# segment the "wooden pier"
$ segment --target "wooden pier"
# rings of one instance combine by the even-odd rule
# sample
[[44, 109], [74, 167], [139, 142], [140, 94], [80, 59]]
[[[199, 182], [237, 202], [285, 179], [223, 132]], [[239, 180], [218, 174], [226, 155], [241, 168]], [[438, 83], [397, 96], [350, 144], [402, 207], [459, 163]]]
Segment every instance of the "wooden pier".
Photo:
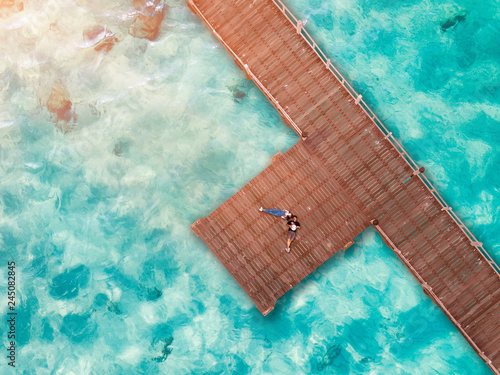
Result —
[[[278, 299], [340, 249], [344, 249], [352, 243], [352, 239], [369, 226], [371, 222], [356, 206], [317, 160], [308, 151], [300, 142], [283, 155], [279, 154], [273, 158], [272, 164], [207, 218], [199, 219], [192, 227], [193, 231], [202, 238], [256, 304], [263, 316], [270, 312]], [[261, 206], [270, 208], [284, 206], [300, 217], [301, 228], [294, 243], [292, 252], [286, 254], [286, 221], [258, 210]]]
[[[201, 18], [232, 56], [237, 64], [261, 90], [280, 113], [284, 122], [295, 130], [302, 140], [285, 154], [275, 157], [270, 166], [208, 217], [197, 221], [191, 228], [200, 236], [253, 300], [264, 316], [272, 310], [275, 301], [337, 251], [349, 244], [356, 235], [372, 224], [420, 283], [426, 293], [445, 313], [494, 373], [500, 374], [500, 270], [476, 239], [444, 201], [419, 167], [340, 74], [306, 31], [303, 26], [279, 0], [187, 0], [191, 10]], [[285, 253], [285, 225], [280, 219], [258, 212], [260, 206], [292, 209], [299, 217], [302, 227], [290, 253]]]

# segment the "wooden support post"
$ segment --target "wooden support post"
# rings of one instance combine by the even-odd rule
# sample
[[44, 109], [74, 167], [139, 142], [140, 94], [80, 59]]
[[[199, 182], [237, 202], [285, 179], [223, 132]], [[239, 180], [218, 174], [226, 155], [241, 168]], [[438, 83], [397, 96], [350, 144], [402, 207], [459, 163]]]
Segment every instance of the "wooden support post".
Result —
[[249, 73], [249, 68], [247, 64], [244, 64], [244, 69], [246, 73], [246, 76], [247, 80], [251, 80]]
[[425, 172], [425, 168], [424, 167], [420, 167], [420, 168], [414, 171], [413, 174], [413, 175], [417, 175], [421, 173], [424, 173]]
[[302, 27], [302, 22], [300, 19], [297, 23], [297, 34], [300, 34], [303, 26]]
[[342, 250], [345, 251], [351, 246], [355, 243], [353, 242], [355, 241], [351, 240], [342, 247]]
[[268, 314], [274, 309], [275, 305], [273, 304], [274, 305], [268, 308], [264, 311], [261, 311], [262, 315], [265, 316]]

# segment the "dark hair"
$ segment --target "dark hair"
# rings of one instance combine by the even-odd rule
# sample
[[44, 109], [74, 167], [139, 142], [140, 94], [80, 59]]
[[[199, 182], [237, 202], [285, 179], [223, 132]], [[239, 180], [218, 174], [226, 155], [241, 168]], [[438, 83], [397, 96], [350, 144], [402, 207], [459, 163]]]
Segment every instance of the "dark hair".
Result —
[[299, 218], [295, 215], [292, 215], [291, 218], [294, 219], [294, 218], [297, 219]]

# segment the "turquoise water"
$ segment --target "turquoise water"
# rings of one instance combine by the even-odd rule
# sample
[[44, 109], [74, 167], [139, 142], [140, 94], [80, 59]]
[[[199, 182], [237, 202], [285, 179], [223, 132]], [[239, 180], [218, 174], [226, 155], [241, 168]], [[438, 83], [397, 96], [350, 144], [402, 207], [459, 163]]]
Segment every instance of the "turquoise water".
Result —
[[[273, 154], [288, 150], [298, 139], [254, 85], [248, 82], [223, 48], [181, 0], [169, 0], [167, 13], [156, 42], [132, 37], [127, 31], [134, 18], [133, 2], [81, 0], [76, 5], [63, 0], [34, 1], [25, 3], [23, 12], [4, 14], [0, 20], [0, 171], [1, 316], [6, 320], [7, 259], [17, 264], [17, 373], [30, 374], [367, 374], [490, 374], [489, 370], [375, 232], [369, 228], [346, 253], [337, 254], [279, 301], [274, 311], [264, 318], [220, 263], [188, 227], [198, 218], [206, 216], [268, 165]], [[293, 0], [287, 3], [322, 47], [418, 163], [496, 261], [500, 262], [500, 232], [498, 228], [500, 146], [500, 28], [499, 1], [430, 2]], [[72, 103], [70, 123], [57, 122], [45, 104], [55, 82], [62, 85]], [[103, 25], [120, 40], [109, 52], [96, 52], [81, 33], [96, 25]], [[0, 358], [0, 373], [12, 374], [4, 354]], [[7, 325], [0, 325], [0, 337], [6, 346]]]

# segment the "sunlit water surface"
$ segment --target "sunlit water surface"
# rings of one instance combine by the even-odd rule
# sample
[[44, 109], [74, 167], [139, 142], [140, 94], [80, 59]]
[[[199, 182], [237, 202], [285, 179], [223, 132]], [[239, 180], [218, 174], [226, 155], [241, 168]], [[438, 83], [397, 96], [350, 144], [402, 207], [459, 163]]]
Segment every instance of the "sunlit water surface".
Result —
[[[490, 374], [486, 366], [439, 309], [423, 293], [420, 286], [374, 231], [369, 228], [346, 253], [340, 252], [280, 300], [271, 314], [263, 318], [249, 298], [189, 226], [198, 218], [206, 216], [266, 167], [274, 153], [285, 151], [299, 141], [256, 87], [247, 81], [228, 54], [182, 0], [168, 0], [166, 16], [156, 42], [131, 36], [127, 31], [134, 18], [132, 1], [97, 1], [27, 0], [22, 11], [6, 13], [0, 20], [0, 231], [1, 317], [6, 320], [6, 262], [13, 259], [17, 265], [17, 373], [30, 374], [368, 374]], [[337, 65], [419, 164], [495, 259], [500, 262], [499, 232], [500, 144], [500, 25], [497, 1], [431, 1], [294, 0], [287, 3]], [[71, 122], [57, 121], [45, 106], [53, 86], [60, 84], [71, 102]], [[83, 32], [101, 24], [119, 40], [109, 51], [96, 51]], [[0, 357], [0, 373], [10, 373], [4, 352]], [[0, 337], [5, 345], [7, 325], [1, 324]]]

